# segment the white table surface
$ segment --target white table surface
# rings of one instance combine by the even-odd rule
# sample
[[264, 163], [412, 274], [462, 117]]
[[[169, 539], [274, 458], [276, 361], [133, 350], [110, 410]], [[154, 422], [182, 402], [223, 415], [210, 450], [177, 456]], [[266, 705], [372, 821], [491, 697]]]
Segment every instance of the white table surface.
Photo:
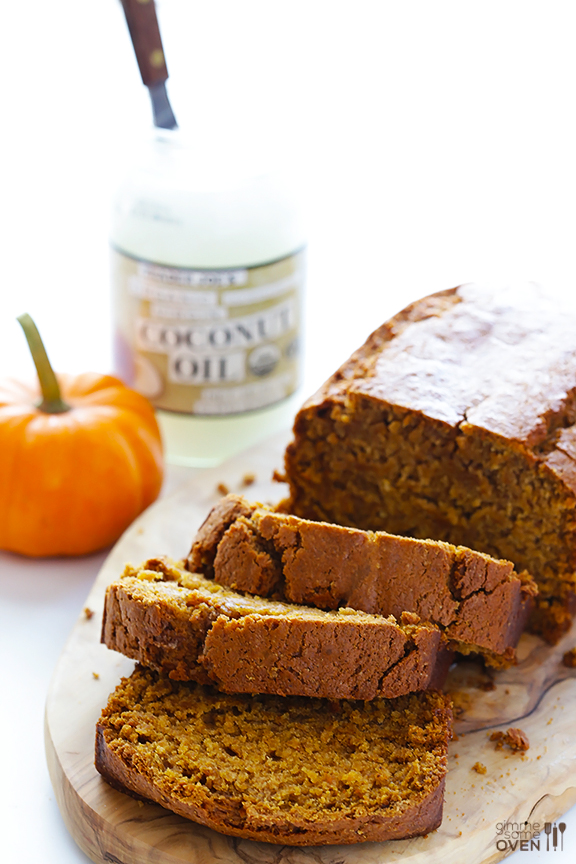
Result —
[[[528, 0], [486, 0], [481, 4], [444, 0], [410, 2], [270, 0], [159, 0], [158, 5], [170, 73], [169, 90], [178, 118], [204, 135], [232, 129], [235, 146], [246, 146], [265, 137], [299, 168], [305, 185], [310, 239], [304, 396], [314, 390], [384, 319], [418, 296], [468, 281], [539, 281], [569, 298], [576, 296], [576, 128], [574, 121], [576, 7], [568, 0], [545, 4]], [[117, 0], [12, 1], [3, 12], [1, 158], [0, 376], [29, 376], [33, 372], [15, 316], [26, 310], [36, 317], [57, 370], [110, 369], [110, 322], [107, 234], [111, 194], [131, 139], [149, 126], [149, 104], [139, 79]], [[0, 727], [1, 755], [0, 860], [9, 864], [76, 864], [87, 861], [64, 829], [50, 785], [43, 752], [43, 707], [52, 669], [106, 553], [73, 560], [32, 561], [0, 552]], [[564, 860], [576, 860], [576, 812], [565, 817]], [[545, 853], [515, 852], [516, 862], [548, 860]], [[191, 472], [171, 468], [166, 486], [171, 489]]]

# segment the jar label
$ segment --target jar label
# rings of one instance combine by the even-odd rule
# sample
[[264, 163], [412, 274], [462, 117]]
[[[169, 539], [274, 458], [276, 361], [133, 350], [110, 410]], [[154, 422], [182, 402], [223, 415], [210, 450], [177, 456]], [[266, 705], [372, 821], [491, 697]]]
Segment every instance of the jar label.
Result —
[[238, 413], [268, 406], [290, 395], [299, 384], [299, 338], [305, 253], [301, 251], [274, 262], [248, 268], [206, 270], [171, 267], [137, 259], [117, 249], [112, 249], [115, 331], [114, 353], [116, 374], [163, 410], [200, 415], [222, 415]]

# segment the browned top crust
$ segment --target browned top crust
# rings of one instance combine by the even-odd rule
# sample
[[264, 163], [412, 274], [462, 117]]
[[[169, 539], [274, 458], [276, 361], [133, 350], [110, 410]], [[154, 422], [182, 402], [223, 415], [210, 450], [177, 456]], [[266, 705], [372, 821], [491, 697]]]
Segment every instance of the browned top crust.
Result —
[[404, 613], [399, 624], [393, 619], [347, 609], [331, 612], [238, 594], [184, 569], [166, 559], [155, 558], [138, 568], [127, 567], [122, 578], [107, 588], [101, 640], [108, 646], [174, 679], [213, 683], [227, 693], [264, 693], [329, 698], [373, 699], [384, 696], [388, 698], [427, 688], [434, 673], [441, 635], [434, 625], [420, 623], [418, 616]]
[[197, 684], [171, 681], [145, 669], [139, 668], [113, 692], [97, 726], [96, 767], [106, 780], [121, 791], [156, 802], [182, 816], [229, 835], [278, 844], [301, 845], [340, 844], [408, 838], [432, 831], [441, 823], [447, 747], [451, 731], [450, 701], [442, 694], [430, 691], [389, 700], [337, 703], [292, 697], [225, 695]]
[[[467, 284], [419, 300], [380, 327], [350, 359], [303, 407], [322, 403], [325, 397], [359, 393], [416, 411], [454, 427], [465, 424], [494, 434], [536, 452], [547, 444], [574, 459], [576, 448], [576, 432], [571, 428], [576, 420], [576, 313], [558, 308], [558, 303], [533, 282], [522, 285], [494, 290], [474, 284]], [[576, 477], [573, 470], [567, 481], [573, 483]]]
[[[376, 614], [401, 616], [403, 612], [412, 612], [442, 628], [447, 638], [457, 643], [458, 650], [483, 652], [490, 662], [498, 664], [512, 662], [516, 643], [529, 613], [530, 599], [537, 591], [531, 579], [515, 575], [512, 564], [465, 548], [430, 540], [419, 540], [307, 520], [273, 511], [263, 505], [240, 503], [237, 496], [230, 495], [216, 506], [210, 514], [210, 545], [206, 544], [204, 526], [198, 533], [187, 561], [188, 569], [201, 569], [219, 583], [238, 590], [284, 597], [292, 602], [310, 604], [327, 610], [345, 606]], [[227, 517], [234, 505], [241, 515], [231, 523]]]

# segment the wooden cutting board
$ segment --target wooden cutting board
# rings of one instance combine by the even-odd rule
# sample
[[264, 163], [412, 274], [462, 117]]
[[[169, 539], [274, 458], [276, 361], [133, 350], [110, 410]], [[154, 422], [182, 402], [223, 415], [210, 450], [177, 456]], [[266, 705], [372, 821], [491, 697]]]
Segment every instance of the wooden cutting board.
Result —
[[[448, 687], [453, 693], [457, 712], [457, 740], [451, 742], [443, 826], [425, 838], [349, 846], [305, 848], [270, 845], [226, 837], [155, 806], [140, 803], [112, 789], [100, 777], [93, 765], [94, 729], [101, 710], [122, 675], [131, 674], [134, 664], [99, 643], [105, 587], [121, 573], [126, 562], [138, 563], [159, 553], [181, 558], [188, 552], [194, 533], [220, 495], [216, 487], [222, 482], [233, 492], [245, 491], [252, 500], [275, 502], [285, 495], [285, 486], [270, 482], [273, 469], [280, 468], [287, 434], [275, 438], [220, 467], [204, 471], [177, 492], [155, 504], [133, 524], [110, 553], [85, 603], [93, 616], [80, 615], [54, 673], [46, 704], [46, 752], [51, 779], [65, 823], [80, 848], [96, 862], [123, 864], [211, 864], [216, 861], [249, 864], [376, 864], [400, 860], [412, 863], [489, 864], [511, 853], [510, 841], [501, 830], [502, 823], [553, 823], [576, 802], [576, 736], [573, 729], [576, 710], [576, 671], [562, 666], [562, 654], [576, 644], [575, 630], [552, 649], [534, 636], [521, 637], [519, 666], [489, 678], [478, 664], [462, 663], [450, 675]], [[524, 756], [496, 750], [486, 730], [519, 727], [528, 735], [531, 747]], [[243, 488], [243, 476], [254, 472], [257, 481], [247, 490]], [[541, 833], [540, 849], [552, 848], [551, 838]], [[486, 774], [478, 774], [472, 766], [480, 761], [486, 768]]]

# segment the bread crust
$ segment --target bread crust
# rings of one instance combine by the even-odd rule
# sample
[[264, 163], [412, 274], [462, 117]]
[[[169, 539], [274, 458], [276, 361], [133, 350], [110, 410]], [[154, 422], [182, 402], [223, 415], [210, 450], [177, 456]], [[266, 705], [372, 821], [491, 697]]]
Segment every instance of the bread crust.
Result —
[[[481, 652], [492, 665], [505, 665], [514, 661], [514, 648], [528, 618], [536, 588], [530, 577], [518, 577], [511, 563], [446, 543], [395, 536], [382, 532], [369, 532], [311, 520], [273, 511], [263, 505], [250, 505], [238, 496], [230, 495], [215, 507], [210, 515], [211, 541], [208, 547], [202, 528], [198, 533], [187, 561], [187, 568], [201, 567], [219, 584], [254, 594], [280, 596], [292, 602], [330, 609], [346, 606], [373, 614], [401, 616], [406, 612], [413, 613], [439, 627], [448, 641], [461, 652]], [[240, 514], [233, 522], [226, 518], [233, 508]]]
[[405, 616], [403, 621], [350, 611], [326, 612], [242, 595], [217, 585], [164, 559], [151, 559], [141, 569], [127, 567], [124, 577], [107, 588], [101, 639], [108, 647], [166, 674], [174, 680], [192, 680], [202, 683], [214, 682], [225, 693], [263, 693], [342, 699], [390, 698], [429, 687], [440, 645], [440, 632], [434, 625], [420, 623], [417, 616]]

